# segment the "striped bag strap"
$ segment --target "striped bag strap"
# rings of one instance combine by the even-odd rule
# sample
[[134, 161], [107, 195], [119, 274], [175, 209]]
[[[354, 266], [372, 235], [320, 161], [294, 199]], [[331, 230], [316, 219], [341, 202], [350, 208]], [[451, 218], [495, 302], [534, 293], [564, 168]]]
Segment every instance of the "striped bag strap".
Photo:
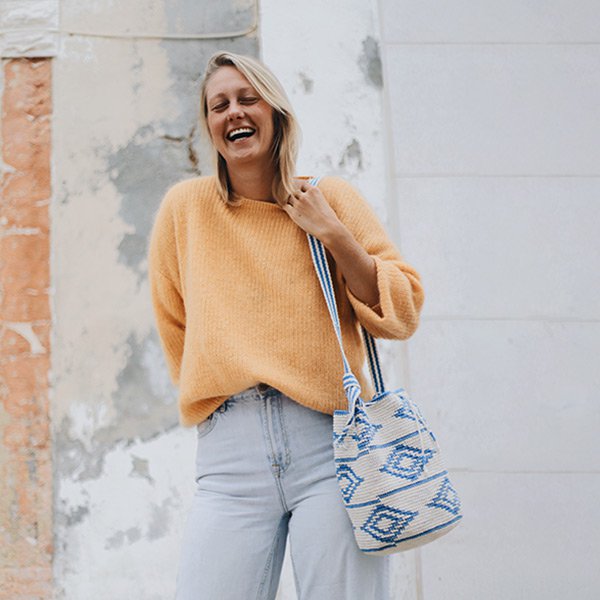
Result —
[[[351, 370], [343, 346], [341, 329], [332, 280], [328, 264], [326, 258], [325, 249], [321, 241], [312, 235], [307, 233], [308, 240], [312, 258], [326, 302], [338, 341], [344, 366], [343, 385], [351, 405], [350, 414], [354, 413], [354, 406], [361, 392], [360, 385]], [[362, 336], [366, 344], [368, 362], [372, 381], [377, 395], [386, 392], [376, 344], [372, 335], [361, 324]], [[317, 185], [321, 177], [315, 177], [310, 180], [311, 185]]]

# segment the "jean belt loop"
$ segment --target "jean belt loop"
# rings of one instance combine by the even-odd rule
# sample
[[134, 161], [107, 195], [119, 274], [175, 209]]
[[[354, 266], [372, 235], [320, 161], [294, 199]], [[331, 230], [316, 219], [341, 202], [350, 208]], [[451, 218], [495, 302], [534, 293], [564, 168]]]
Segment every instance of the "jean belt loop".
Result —
[[256, 389], [261, 396], [268, 390], [270, 386], [267, 384], [260, 382], [262, 383], [257, 384]]

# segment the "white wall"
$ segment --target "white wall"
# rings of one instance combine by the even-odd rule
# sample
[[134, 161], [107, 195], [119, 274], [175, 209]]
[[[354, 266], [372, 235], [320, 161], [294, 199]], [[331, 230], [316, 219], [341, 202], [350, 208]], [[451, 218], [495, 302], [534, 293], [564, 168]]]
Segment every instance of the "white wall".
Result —
[[465, 520], [455, 533], [421, 550], [418, 597], [431, 600], [598, 598], [600, 575], [594, 565], [600, 555], [600, 454], [596, 448], [600, 424], [600, 321], [600, 244], [599, 240], [600, 148], [600, 5], [595, 1], [503, 2], [380, 0], [385, 70], [395, 158], [393, 163], [402, 247], [422, 273], [427, 296], [421, 328], [410, 344], [410, 374], [414, 399], [421, 403], [438, 435], [464, 504]]

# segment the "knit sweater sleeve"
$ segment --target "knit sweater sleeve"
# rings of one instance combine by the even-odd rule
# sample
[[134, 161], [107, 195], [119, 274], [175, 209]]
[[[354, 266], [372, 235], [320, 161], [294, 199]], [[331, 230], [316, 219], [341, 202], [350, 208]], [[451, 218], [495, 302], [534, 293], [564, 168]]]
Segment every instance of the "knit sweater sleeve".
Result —
[[173, 203], [177, 195], [177, 186], [173, 186], [166, 194], [157, 213], [151, 233], [148, 252], [148, 272], [152, 302], [156, 324], [171, 379], [175, 385], [179, 385], [181, 361], [183, 352], [186, 323], [186, 315], [178, 265], [177, 242]]
[[421, 309], [424, 303], [424, 292], [418, 272], [404, 261], [399, 251], [387, 234], [385, 229], [368, 203], [354, 187], [340, 177], [329, 177], [323, 180], [323, 192], [328, 198], [338, 217], [349, 229], [357, 241], [375, 261], [379, 296], [379, 303], [370, 307], [354, 295], [341, 275], [341, 285], [361, 325], [375, 337], [390, 339], [406, 339], [413, 335], [418, 326]]

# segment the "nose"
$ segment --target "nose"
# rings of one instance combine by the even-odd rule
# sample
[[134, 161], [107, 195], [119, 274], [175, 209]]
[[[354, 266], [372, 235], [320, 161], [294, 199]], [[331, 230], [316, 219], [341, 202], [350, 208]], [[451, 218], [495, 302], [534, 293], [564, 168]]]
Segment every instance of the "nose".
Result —
[[233, 120], [243, 118], [244, 114], [242, 105], [236, 102], [231, 102], [229, 105], [228, 116], [229, 120]]

